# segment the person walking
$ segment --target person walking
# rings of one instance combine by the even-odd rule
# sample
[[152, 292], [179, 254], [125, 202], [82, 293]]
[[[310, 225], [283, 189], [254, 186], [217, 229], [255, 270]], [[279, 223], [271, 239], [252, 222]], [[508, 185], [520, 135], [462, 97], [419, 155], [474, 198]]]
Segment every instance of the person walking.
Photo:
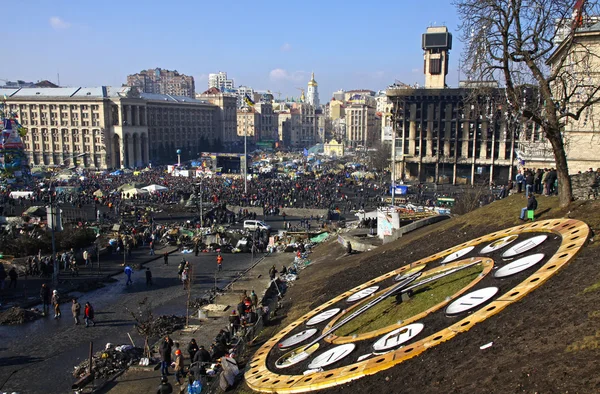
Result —
[[217, 257], [217, 264], [219, 273], [221, 270], [222, 272], [222, 268], [223, 258], [220, 252]]
[[154, 247], [154, 243], [152, 240], [150, 243], [150, 255], [153, 256], [155, 255]]
[[168, 265], [168, 254], [166, 251], [163, 255], [164, 266], [165, 265], [169, 266]]
[[76, 301], [78, 300], [74, 299], [72, 301], [72, 308], [71, 306], [72, 313], [75, 323], [75, 325], [79, 325], [80, 323], [80, 319], [81, 305]]
[[40, 297], [43, 307], [43, 316], [46, 316], [47, 313], [49, 313], [49, 307], [51, 299], [51, 295], [50, 288], [44, 283], [43, 283], [40, 290]]
[[147, 267], [145, 272], [146, 280], [146, 285], [147, 287], [151, 287], [153, 283], [152, 282], [152, 274], [149, 267]]
[[10, 280], [8, 288], [14, 287], [15, 289], [17, 288], [17, 284], [18, 274], [16, 271], [15, 267], [14, 266], [9, 270], [8, 275], [8, 276]]
[[165, 376], [169, 375], [168, 370], [171, 363], [171, 353], [173, 342], [169, 336], [170, 335], [166, 335], [159, 345], [159, 353], [161, 357], [161, 375]]
[[51, 302], [53, 306], [55, 314], [54, 319], [57, 319], [61, 317], [60, 304], [60, 298], [57, 290], [53, 290]]
[[94, 310], [92, 306], [89, 302], [86, 302], [84, 310], [84, 315], [85, 327], [89, 327], [90, 323], [94, 326], [95, 326], [94, 317]]
[[127, 277], [126, 286], [133, 283], [131, 277], [131, 276], [133, 272], [132, 268], [128, 265], [127, 265], [124, 270], [125, 273]]
[[161, 383], [158, 388], [156, 394], [171, 394], [173, 393], [173, 389], [172, 385], [168, 382], [168, 377], [164, 375], [161, 378]]

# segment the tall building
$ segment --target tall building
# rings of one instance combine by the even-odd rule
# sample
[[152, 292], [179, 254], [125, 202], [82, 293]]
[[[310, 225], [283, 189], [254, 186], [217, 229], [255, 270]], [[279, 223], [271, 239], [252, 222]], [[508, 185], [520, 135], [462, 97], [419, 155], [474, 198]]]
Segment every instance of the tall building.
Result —
[[216, 88], [223, 92], [234, 90], [234, 83], [233, 79], [228, 79], [226, 72], [219, 71], [218, 73], [210, 73], [208, 77], [208, 88]]
[[442, 26], [438, 27], [428, 27], [426, 33], [422, 35], [422, 48], [424, 52], [425, 88], [442, 89], [446, 87], [446, 76], [448, 72], [448, 59], [449, 51], [452, 47], [452, 35], [448, 31], [447, 27]]
[[137, 87], [139, 91], [145, 93], [164, 94], [176, 96], [186, 96], [191, 98], [195, 98], [195, 85], [193, 77], [178, 73], [177, 71], [165, 70], [160, 68], [144, 70], [139, 73], [127, 76], [127, 86], [133, 87]]
[[[447, 88], [445, 81], [448, 59], [448, 51], [451, 46], [451, 36], [445, 27], [427, 28], [427, 32], [423, 37], [423, 48], [425, 52], [425, 89], [401, 84], [390, 87], [386, 92], [393, 106], [390, 113], [396, 149], [396, 173], [398, 178], [445, 183], [475, 183], [476, 178], [486, 182], [497, 180], [505, 181], [511, 177], [516, 158], [514, 152], [515, 145], [514, 130], [508, 127], [502, 105], [505, 93], [493, 82], [468, 82], [457, 88]], [[487, 94], [473, 94], [480, 91], [484, 84]]]
[[237, 96], [230, 93], [223, 93], [217, 88], [210, 88], [201, 94], [197, 94], [196, 97], [198, 100], [205, 101], [218, 107], [219, 109], [220, 136], [221, 141], [225, 147], [227, 147], [239, 140], [237, 133]]
[[378, 118], [376, 115], [376, 108], [369, 105], [367, 100], [363, 100], [362, 102], [354, 101], [349, 102], [345, 109], [345, 120], [346, 130], [345, 141], [347, 146], [351, 146], [355, 148], [369, 148], [374, 146], [376, 141], [380, 140], [380, 130]]
[[132, 87], [102, 87], [0, 89], [0, 95], [5, 96], [9, 109], [18, 114], [21, 124], [29, 130], [23, 139], [30, 164], [34, 166], [79, 165], [89, 169], [129, 168], [146, 166], [151, 162], [175, 162], [177, 149], [182, 149], [182, 156], [192, 158], [205, 149], [202, 144], [213, 144], [218, 140], [220, 132], [218, 107], [209, 103], [182, 96], [177, 96], [143, 93]]
[[311, 105], [312, 105], [316, 108], [318, 108], [320, 104], [319, 101], [318, 89], [318, 85], [316, 81], [315, 82], [314, 71], [311, 76], [311, 80], [308, 83], [307, 95], [306, 102]]

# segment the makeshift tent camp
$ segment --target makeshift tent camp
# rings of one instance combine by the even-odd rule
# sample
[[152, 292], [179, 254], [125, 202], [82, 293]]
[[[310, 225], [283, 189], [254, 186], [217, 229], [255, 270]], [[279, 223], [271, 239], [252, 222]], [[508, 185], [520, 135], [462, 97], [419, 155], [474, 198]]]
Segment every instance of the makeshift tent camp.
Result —
[[142, 189], [147, 190], [147, 191], [153, 193], [168, 190], [168, 188], [160, 185], [153, 184], [145, 187], [142, 187]]
[[125, 195], [126, 199], [128, 195], [130, 198], [136, 195], [146, 195], [150, 193], [146, 190], [137, 188], [133, 188], [131, 189], [127, 189], [122, 191], [122, 193]]
[[118, 191], [124, 191], [129, 189], [140, 188], [144, 185], [141, 183], [128, 183], [122, 185], [117, 188]]

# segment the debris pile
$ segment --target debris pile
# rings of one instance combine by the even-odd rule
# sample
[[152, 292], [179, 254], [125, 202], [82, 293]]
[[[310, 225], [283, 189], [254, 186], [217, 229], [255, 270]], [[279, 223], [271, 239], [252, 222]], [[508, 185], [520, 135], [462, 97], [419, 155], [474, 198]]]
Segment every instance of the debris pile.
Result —
[[[125, 369], [134, 364], [138, 364], [143, 355], [143, 349], [129, 345], [124, 345], [111, 348], [95, 353], [93, 357], [93, 366], [92, 371], [96, 379], [105, 379]], [[75, 367], [73, 374], [74, 378], [80, 378], [87, 373], [89, 366], [89, 361], [87, 358]]]
[[0, 325], [14, 325], [23, 324], [27, 322], [33, 321], [37, 319], [43, 317], [40, 311], [36, 309], [29, 310], [18, 307], [13, 307], [0, 313]]
[[147, 323], [152, 324], [148, 331], [149, 336], [154, 337], [162, 337], [175, 331], [184, 328], [186, 319], [182, 316], [171, 315], [169, 316], [165, 315], [161, 315], [156, 319]]

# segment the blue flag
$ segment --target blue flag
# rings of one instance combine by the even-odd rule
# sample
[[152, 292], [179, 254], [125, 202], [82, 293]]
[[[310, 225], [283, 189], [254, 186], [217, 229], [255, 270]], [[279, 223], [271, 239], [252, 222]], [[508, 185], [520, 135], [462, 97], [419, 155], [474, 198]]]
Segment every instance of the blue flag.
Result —
[[303, 152], [304, 156], [308, 156], [309, 153], [307, 149], [305, 148], [304, 147]]

